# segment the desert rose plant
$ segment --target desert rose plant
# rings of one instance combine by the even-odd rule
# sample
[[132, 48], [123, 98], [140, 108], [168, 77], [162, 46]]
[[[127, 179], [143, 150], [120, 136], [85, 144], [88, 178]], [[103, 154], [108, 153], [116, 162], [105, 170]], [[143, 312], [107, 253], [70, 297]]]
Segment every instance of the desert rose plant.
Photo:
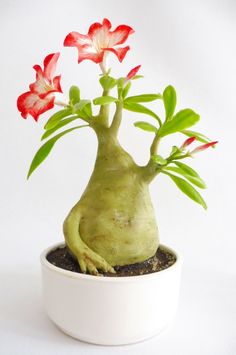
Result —
[[[86, 35], [75, 32], [68, 33], [64, 41], [64, 46], [78, 48], [78, 64], [87, 59], [99, 65], [101, 71], [99, 82], [102, 88], [102, 95], [92, 100], [81, 98], [80, 89], [76, 86], [72, 86], [69, 91], [69, 100], [65, 99], [60, 84], [60, 76], [55, 76], [56, 65], [60, 54], [56, 52], [45, 57], [43, 68], [35, 64], [36, 81], [29, 86], [29, 91], [19, 96], [17, 105], [23, 119], [30, 115], [37, 121], [40, 115], [57, 105], [61, 108], [49, 118], [45, 125], [42, 140], [47, 140], [36, 153], [29, 170], [28, 177], [47, 157], [58, 140], [72, 131], [88, 126], [96, 134], [98, 142], [97, 156], [93, 172], [88, 184], [78, 203], [74, 206], [65, 220], [63, 227], [66, 245], [77, 260], [83, 273], [87, 272], [95, 275], [99, 272], [115, 272], [114, 266], [131, 264], [144, 261], [155, 254], [159, 245], [159, 236], [154, 212], [149, 192], [149, 184], [160, 174], [165, 174], [183, 193], [206, 209], [206, 203], [196, 188], [205, 189], [205, 184], [196, 171], [183, 161], [208, 148], [216, 145], [217, 141], [211, 141], [201, 133], [187, 130], [199, 121], [200, 116], [191, 109], [186, 108], [176, 112], [176, 92], [172, 85], [167, 86], [162, 93], [147, 93], [133, 96], [129, 94], [134, 80], [142, 77], [138, 75], [140, 64], [123, 77], [116, 78], [112, 75], [108, 63], [109, 56], [114, 54], [121, 63], [131, 47], [123, 45], [134, 31], [128, 25], [120, 25], [112, 32], [110, 20], [104, 19], [102, 23], [93, 23]], [[149, 160], [145, 166], [139, 166], [119, 143], [118, 135], [124, 109], [139, 114], [151, 116], [153, 120], [152, 124], [144, 120], [135, 122], [134, 126], [153, 135]], [[164, 137], [177, 133], [187, 137], [181, 146], [171, 146], [169, 156], [162, 157], [158, 152], [159, 144]], [[165, 109], [165, 118], [160, 118], [157, 113], [146, 107], [146, 103], [161, 99]], [[115, 105], [115, 112], [112, 118], [109, 109], [111, 105]], [[99, 112], [95, 115], [93, 105], [99, 107]], [[198, 141], [202, 143], [196, 147], [189, 149]]]

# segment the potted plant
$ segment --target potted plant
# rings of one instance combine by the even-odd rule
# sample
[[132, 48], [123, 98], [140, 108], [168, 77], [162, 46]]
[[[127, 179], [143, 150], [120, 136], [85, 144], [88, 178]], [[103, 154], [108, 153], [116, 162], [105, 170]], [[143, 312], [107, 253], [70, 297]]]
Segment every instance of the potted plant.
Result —
[[[164, 174], [186, 195], [206, 209], [206, 203], [196, 188], [205, 188], [205, 184], [196, 171], [183, 161], [216, 144], [200, 133], [188, 130], [200, 120], [199, 114], [188, 108], [176, 112], [176, 93], [173, 86], [168, 85], [162, 93], [131, 95], [131, 86], [134, 80], [142, 77], [136, 73], [141, 69], [139, 64], [124, 77], [116, 78], [112, 75], [107, 63], [108, 58], [113, 52], [121, 63], [130, 47], [122, 46], [134, 31], [130, 26], [120, 25], [113, 32], [108, 18], [101, 23], [95, 23], [90, 26], [87, 36], [73, 31], [65, 37], [64, 45], [78, 48], [79, 54], [78, 62], [88, 59], [99, 65], [101, 70], [99, 81], [102, 88], [102, 95], [92, 100], [82, 99], [78, 86], [72, 86], [69, 91], [69, 100], [64, 98], [60, 84], [60, 76], [55, 76], [56, 65], [60, 54], [54, 53], [46, 56], [43, 68], [35, 64], [36, 81], [29, 86], [29, 91], [19, 96], [17, 105], [23, 119], [30, 115], [37, 121], [40, 115], [59, 104], [60, 110], [52, 115], [46, 122], [42, 140], [46, 140], [34, 157], [29, 170], [28, 177], [47, 157], [58, 140], [72, 131], [88, 127], [96, 134], [98, 142], [97, 155], [93, 173], [83, 194], [67, 216], [63, 226], [65, 243], [58, 244], [44, 251], [41, 257], [45, 306], [49, 316], [56, 325], [66, 333], [76, 338], [94, 343], [112, 345], [131, 343], [142, 340], [156, 334], [169, 325], [173, 319], [177, 305], [181, 266], [181, 260], [175, 251], [159, 243], [159, 236], [154, 212], [149, 192], [149, 184], [160, 174]], [[124, 110], [150, 116], [153, 120], [152, 124], [144, 120], [135, 122], [134, 126], [154, 135], [150, 150], [150, 158], [145, 166], [139, 166], [119, 143], [118, 136]], [[159, 154], [159, 146], [162, 139], [176, 132], [186, 137], [182, 145], [171, 147], [168, 155], [164, 157]], [[146, 103], [161, 99], [165, 109], [165, 116], [162, 120], [155, 112], [146, 107]], [[190, 151], [190, 145], [198, 141], [202, 143]], [[109, 109], [111, 105], [115, 105], [115, 113], [111, 116]], [[98, 113], [94, 113], [97, 105]]]

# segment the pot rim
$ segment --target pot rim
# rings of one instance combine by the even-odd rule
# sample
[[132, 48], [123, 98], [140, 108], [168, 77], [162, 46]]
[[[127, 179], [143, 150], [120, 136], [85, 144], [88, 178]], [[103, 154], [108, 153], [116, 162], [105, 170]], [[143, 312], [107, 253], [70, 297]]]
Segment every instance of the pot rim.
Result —
[[157, 277], [161, 277], [168, 273], [173, 271], [178, 268], [182, 265], [182, 257], [178, 254], [171, 248], [166, 246], [167, 245], [160, 244], [160, 246], [167, 250], [175, 255], [176, 259], [175, 263], [169, 267], [163, 270], [156, 272], [143, 275], [127, 276], [116, 277], [106, 276], [101, 276], [85, 274], [67, 270], [56, 266], [50, 263], [46, 258], [49, 252], [53, 251], [59, 247], [64, 247], [66, 243], [60, 242], [54, 244], [43, 251], [40, 256], [40, 261], [42, 266], [52, 271], [62, 275], [66, 277], [87, 281], [98, 282], [111, 282], [120, 283], [127, 282], [150, 281], [156, 279]]

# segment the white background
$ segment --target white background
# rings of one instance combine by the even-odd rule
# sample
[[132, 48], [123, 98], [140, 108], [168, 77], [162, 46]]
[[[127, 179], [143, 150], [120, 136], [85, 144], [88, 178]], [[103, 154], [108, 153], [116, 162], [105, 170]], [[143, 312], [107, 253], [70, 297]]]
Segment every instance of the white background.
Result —
[[[0, 109], [0, 159], [1, 163], [0, 188], [1, 219], [0, 296], [0, 354], [41, 354], [163, 354], [184, 354], [232, 355], [236, 353], [236, 293], [235, 222], [236, 200], [235, 138], [236, 121], [235, 108], [236, 87], [235, 66], [236, 4], [234, 0], [176, 0], [114, 1], [110, 0], [22, 1], [0, 1], [0, 34], [1, 38], [0, 75], [1, 104]], [[107, 16], [114, 26], [124, 23], [133, 27], [137, 31], [128, 41], [131, 48], [122, 65], [112, 57], [113, 75], [124, 75], [133, 67], [141, 63], [145, 78], [134, 83], [132, 93], [160, 92], [170, 83], [175, 86], [178, 94], [178, 108], [190, 107], [200, 113], [202, 119], [197, 128], [219, 142], [217, 149], [198, 154], [191, 165], [199, 170], [209, 187], [203, 193], [209, 207], [207, 212], [181, 194], [167, 177], [161, 176], [151, 186], [152, 199], [156, 210], [162, 241], [175, 249], [185, 257], [179, 310], [175, 324], [168, 332], [141, 344], [124, 347], [99, 347], [78, 342], [60, 333], [45, 316], [41, 302], [39, 253], [48, 246], [63, 239], [61, 224], [68, 211], [81, 195], [91, 173], [96, 151], [96, 138], [90, 130], [85, 129], [66, 136], [56, 145], [48, 159], [27, 183], [26, 175], [31, 159], [39, 146], [44, 124], [50, 113], [46, 113], [37, 124], [30, 118], [23, 120], [17, 110], [15, 102], [18, 95], [27, 90], [28, 84], [34, 81], [33, 64], [40, 63], [47, 54], [57, 51], [62, 52], [57, 73], [62, 73], [62, 87], [66, 94], [71, 84], [78, 84], [84, 98], [93, 98], [100, 95], [98, 80], [99, 67], [89, 60], [77, 65], [77, 53], [75, 48], [63, 48], [63, 40], [68, 33], [74, 30], [85, 34], [90, 24]], [[125, 148], [132, 154], [138, 163], [143, 164], [147, 161], [151, 135], [133, 127], [133, 121], [145, 118], [126, 112], [122, 127], [120, 139]], [[167, 153], [171, 143], [168, 139], [161, 147], [163, 155]], [[153, 108], [162, 113], [161, 104], [154, 104]], [[174, 143], [180, 143], [184, 138], [176, 135]]]

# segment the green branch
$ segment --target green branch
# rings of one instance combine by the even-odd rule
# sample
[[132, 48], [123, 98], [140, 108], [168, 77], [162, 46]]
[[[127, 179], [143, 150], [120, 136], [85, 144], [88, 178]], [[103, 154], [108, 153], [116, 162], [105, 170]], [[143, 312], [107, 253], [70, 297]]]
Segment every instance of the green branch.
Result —
[[117, 135], [119, 130], [120, 125], [122, 120], [122, 115], [123, 103], [120, 101], [116, 103], [116, 109], [110, 128], [111, 132], [115, 135]]
[[154, 138], [150, 148], [150, 154], [151, 156], [155, 154], [157, 154], [158, 148], [160, 141], [161, 138], [157, 135], [159, 134], [157, 133]]
[[[102, 126], [108, 127], [109, 119], [109, 105], [101, 105], [98, 116], [98, 119]], [[103, 92], [102, 97], [107, 96], [109, 95], [109, 91], [104, 89]]]

